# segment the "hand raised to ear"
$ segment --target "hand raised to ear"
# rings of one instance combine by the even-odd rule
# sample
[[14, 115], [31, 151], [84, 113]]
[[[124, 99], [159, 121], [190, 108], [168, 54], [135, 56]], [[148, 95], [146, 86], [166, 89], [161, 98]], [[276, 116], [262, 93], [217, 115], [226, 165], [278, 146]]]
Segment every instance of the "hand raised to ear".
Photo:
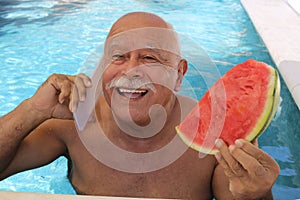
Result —
[[29, 99], [33, 108], [34, 109], [45, 116], [47, 118], [51, 118], [70, 119], [73, 117], [72, 114], [77, 108], [79, 101], [85, 101], [86, 89], [92, 86], [91, 81], [89, 77], [83, 74], [79, 74], [76, 76], [71, 76], [60, 74], [53, 74], [44, 82], [33, 96]]

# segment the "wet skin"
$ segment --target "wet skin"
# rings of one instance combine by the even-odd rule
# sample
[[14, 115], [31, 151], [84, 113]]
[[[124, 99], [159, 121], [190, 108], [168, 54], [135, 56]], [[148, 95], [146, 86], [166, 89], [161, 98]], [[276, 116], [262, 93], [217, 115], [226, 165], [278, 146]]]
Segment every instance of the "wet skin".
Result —
[[[279, 168], [276, 162], [271, 157], [251, 143], [241, 140], [229, 148], [221, 141], [216, 144], [220, 151], [215, 157], [208, 155], [200, 159], [197, 152], [189, 148], [182, 143], [178, 143], [178, 147], [187, 149], [178, 159], [164, 167], [150, 172], [130, 173], [117, 170], [96, 158], [83, 141], [90, 139], [91, 143], [97, 139], [89, 136], [98, 134], [99, 129], [92, 126], [78, 134], [71, 114], [76, 108], [79, 101], [84, 101], [86, 88], [91, 87], [90, 79], [84, 75], [70, 76], [55, 74], [50, 76], [31, 98], [24, 101], [12, 112], [0, 118], [0, 180], [18, 172], [48, 164], [60, 156], [65, 155], [69, 161], [69, 178], [77, 193], [82, 194], [118, 196], [191, 199], [212, 199], [213, 196], [219, 199], [273, 199], [271, 189], [279, 173]], [[98, 99], [95, 109], [95, 124], [103, 130], [99, 133], [104, 135], [115, 145], [124, 150], [141, 154], [158, 150], [165, 146], [176, 137], [175, 127], [197, 102], [188, 98], [175, 96], [173, 92], [179, 90], [183, 77], [187, 70], [187, 62], [179, 57], [167, 52], [146, 47], [133, 50], [121, 54], [115, 53], [106, 55], [106, 60], [102, 83], [103, 95]], [[129, 87], [128, 84], [123, 85], [111, 85], [112, 80], [127, 76], [130, 80], [137, 79], [145, 80], [146, 71], [140, 71], [137, 67], [146, 64], [150, 65], [154, 63], [163, 65], [175, 70], [174, 81], [167, 87], [153, 83], [154, 91], [144, 85], [137, 87]], [[119, 19], [112, 27], [107, 39], [132, 29], [147, 27], [153, 27], [171, 29], [170, 25], [156, 15], [141, 12], [128, 14]], [[166, 115], [165, 123], [161, 130], [150, 138], [134, 137], [124, 132], [119, 126], [116, 121], [129, 128], [134, 127], [131, 121], [140, 126], [146, 126], [150, 123], [149, 110], [153, 104], [159, 104], [164, 108]], [[127, 118], [129, 110], [132, 121]], [[160, 117], [159, 113], [154, 113], [154, 117]], [[97, 153], [97, 148], [102, 145], [94, 145]], [[148, 76], [154, 80], [157, 76]], [[138, 166], [132, 165], [133, 169]]]

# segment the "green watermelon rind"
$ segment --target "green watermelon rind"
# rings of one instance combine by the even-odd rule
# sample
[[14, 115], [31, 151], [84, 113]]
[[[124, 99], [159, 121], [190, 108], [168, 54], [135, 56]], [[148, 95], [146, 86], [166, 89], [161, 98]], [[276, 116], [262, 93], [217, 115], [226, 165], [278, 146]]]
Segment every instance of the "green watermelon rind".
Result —
[[[277, 108], [279, 104], [280, 96], [280, 83], [279, 76], [277, 70], [272, 67], [268, 65], [265, 65], [269, 68], [270, 72], [270, 77], [267, 96], [266, 98], [267, 100], [265, 103], [265, 107], [263, 111], [257, 121], [256, 125], [255, 125], [250, 133], [244, 139], [251, 142], [261, 135], [267, 127], [268, 127], [272, 120], [275, 115]], [[195, 150], [202, 153], [207, 154], [213, 155], [219, 151], [219, 150], [215, 148], [215, 146], [211, 149], [202, 147], [202, 146], [195, 143], [189, 139], [180, 131], [179, 126], [175, 127], [177, 133], [186, 145]]]
[[219, 151], [217, 149], [213, 149], [205, 148], [196, 144], [191, 141], [186, 137], [185, 136], [179, 129], [179, 126], [176, 126], [175, 128], [177, 132], [177, 133], [184, 143], [190, 147], [191, 148], [199, 152], [206, 154], [210, 154], [212, 155], [214, 154]]
[[264, 110], [261, 115], [258, 119], [256, 125], [253, 129], [245, 139], [248, 141], [252, 141], [262, 134], [267, 127], [268, 127], [272, 120], [276, 112], [279, 103], [280, 95], [280, 82], [279, 77], [277, 72], [273, 67], [269, 66], [268, 67], [270, 68], [271, 72], [270, 80], [269, 84], [269, 88], [267, 96], [267, 101], [265, 102], [265, 106]]
[[273, 97], [274, 95], [274, 100], [273, 104], [272, 111], [268, 120], [265, 125], [261, 131], [262, 132], [264, 132], [267, 127], [269, 126], [275, 115], [280, 103], [280, 89], [281, 91], [280, 82], [279, 75], [277, 71], [275, 69], [276, 77], [276, 82]]

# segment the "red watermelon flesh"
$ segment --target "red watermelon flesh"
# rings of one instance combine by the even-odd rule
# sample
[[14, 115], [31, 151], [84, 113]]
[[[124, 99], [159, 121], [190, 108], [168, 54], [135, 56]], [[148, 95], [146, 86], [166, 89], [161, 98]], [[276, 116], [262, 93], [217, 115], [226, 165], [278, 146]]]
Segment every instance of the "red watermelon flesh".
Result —
[[231, 69], [212, 86], [194, 108], [176, 129], [178, 134], [187, 145], [196, 150], [203, 153], [212, 154], [216, 153], [215, 140], [220, 137], [228, 145], [234, 144], [235, 140], [241, 138], [252, 141], [262, 133], [267, 127], [273, 118], [277, 108], [279, 100], [280, 88], [280, 84], [277, 71], [267, 64], [253, 60], [249, 60], [237, 65]]

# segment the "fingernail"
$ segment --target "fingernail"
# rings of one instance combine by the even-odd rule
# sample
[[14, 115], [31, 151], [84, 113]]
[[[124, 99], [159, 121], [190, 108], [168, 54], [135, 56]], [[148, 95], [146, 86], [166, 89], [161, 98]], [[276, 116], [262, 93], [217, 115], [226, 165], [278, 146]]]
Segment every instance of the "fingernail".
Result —
[[215, 157], [219, 162], [222, 158], [222, 157], [220, 153], [221, 152], [217, 152], [215, 155]]
[[236, 146], [238, 147], [242, 147], [244, 144], [242, 140], [238, 139], [235, 141]]
[[81, 96], [80, 99], [80, 101], [85, 101], [85, 96]]
[[92, 86], [92, 82], [89, 80], [86, 81], [86, 86]]
[[235, 146], [234, 145], [230, 145], [229, 148], [230, 153], [232, 153], [235, 148]]
[[63, 104], [65, 100], [66, 99], [62, 99], [59, 101], [61, 105], [62, 104]]
[[219, 148], [222, 146], [222, 141], [220, 139], [216, 139], [215, 142], [216, 147]]

